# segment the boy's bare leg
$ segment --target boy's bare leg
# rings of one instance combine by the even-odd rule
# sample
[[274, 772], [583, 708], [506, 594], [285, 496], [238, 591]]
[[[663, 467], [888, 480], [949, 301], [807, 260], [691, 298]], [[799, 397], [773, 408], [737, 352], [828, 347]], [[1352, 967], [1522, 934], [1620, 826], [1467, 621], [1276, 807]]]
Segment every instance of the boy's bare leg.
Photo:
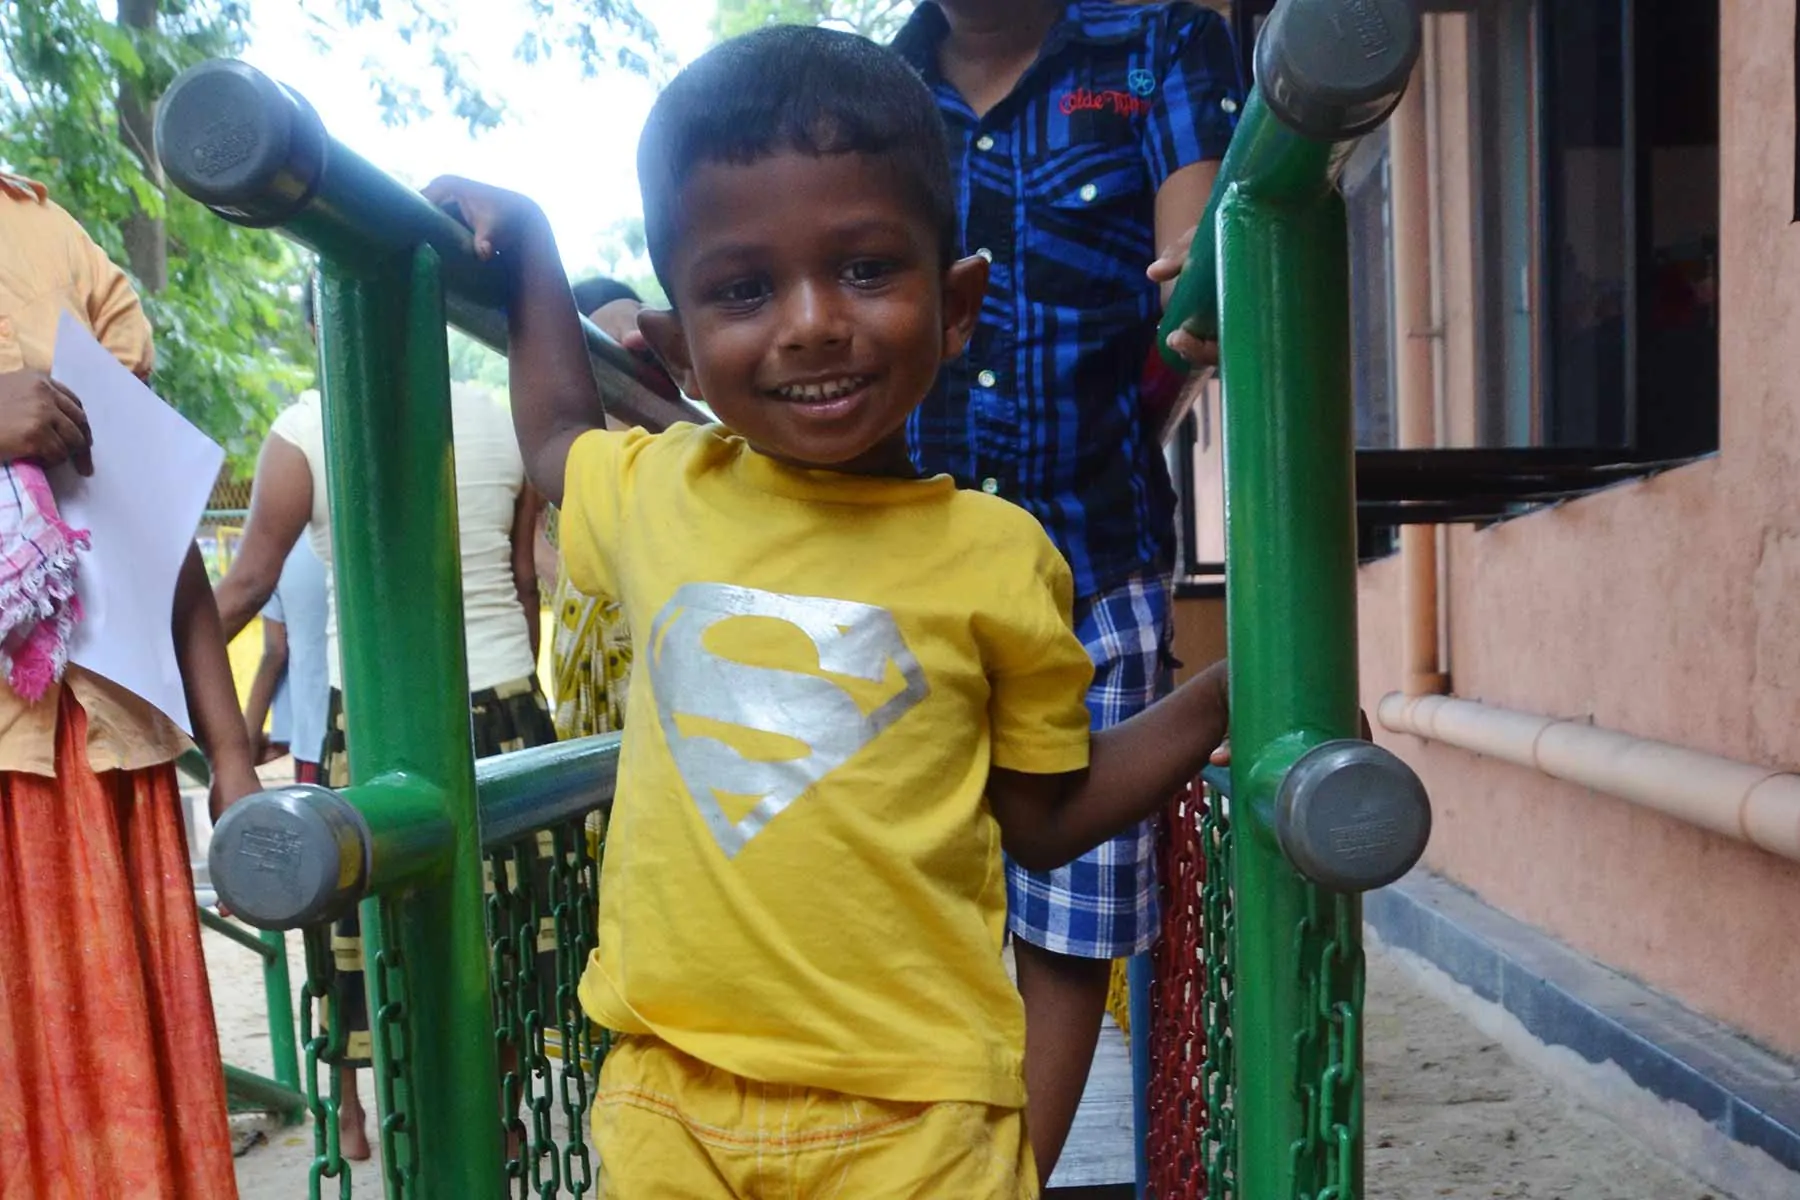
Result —
[[352, 1161], [368, 1161], [372, 1155], [366, 1128], [366, 1115], [359, 1096], [356, 1069], [349, 1067], [340, 1067], [339, 1147], [341, 1156]]
[[1110, 986], [1112, 961], [1074, 957], [1051, 952], [1015, 937], [1012, 942], [1026, 1017], [1025, 1077], [1027, 1089], [1027, 1127], [1042, 1186], [1047, 1186], [1072, 1126], [1093, 1061]]

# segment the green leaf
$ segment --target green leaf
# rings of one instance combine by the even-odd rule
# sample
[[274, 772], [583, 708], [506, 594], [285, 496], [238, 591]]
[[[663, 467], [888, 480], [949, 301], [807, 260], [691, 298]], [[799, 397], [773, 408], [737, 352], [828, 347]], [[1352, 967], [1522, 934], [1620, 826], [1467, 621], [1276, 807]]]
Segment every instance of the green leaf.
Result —
[[117, 26], [101, 21], [94, 26], [98, 46], [108, 54], [121, 72], [134, 78], [142, 74], [144, 65], [128, 34]]

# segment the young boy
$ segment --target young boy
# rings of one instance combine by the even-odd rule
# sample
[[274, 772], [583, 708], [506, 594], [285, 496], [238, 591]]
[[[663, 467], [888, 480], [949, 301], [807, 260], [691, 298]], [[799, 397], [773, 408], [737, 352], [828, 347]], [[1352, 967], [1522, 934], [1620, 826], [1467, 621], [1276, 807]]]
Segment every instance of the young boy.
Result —
[[[1230, 139], [1242, 92], [1229, 28], [1217, 13], [1191, 3], [1123, 4], [1108, 0], [926, 0], [893, 42], [929, 85], [949, 131], [960, 249], [992, 261], [990, 288], [966, 357], [944, 373], [913, 419], [914, 458], [921, 469], [1014, 501], [1038, 518], [1073, 567], [1076, 629], [1097, 668], [1088, 706], [1096, 729], [1135, 715], [1162, 691], [1170, 640], [1174, 500], [1144, 379], [1146, 367], [1170, 390], [1152, 348], [1161, 306], [1157, 281], [1172, 281]], [[1048, 1177], [1073, 1120], [1091, 1064], [1108, 990], [1111, 961], [1148, 950], [1158, 929], [1153, 827], [1145, 822], [1055, 872], [1008, 863], [1009, 921], [1027, 1013], [1031, 1125], [1041, 1173]], [[1145, 276], [1160, 245], [1176, 251]], [[1191, 355], [1200, 349], [1183, 333], [1175, 347]]]
[[720, 46], [683, 72], [659, 98], [642, 135], [640, 169], [651, 256], [674, 309], [641, 313], [639, 327], [687, 392], [710, 404], [724, 426], [607, 433], [556, 245], [543, 214], [525, 198], [461, 180], [439, 180], [426, 194], [459, 205], [481, 253], [509, 265], [514, 420], [533, 481], [562, 511], [562, 548], [577, 587], [621, 599], [637, 647], [596, 949], [580, 988], [589, 1015], [622, 1035], [604, 1066], [593, 1118], [604, 1195], [617, 1200], [785, 1195], [1013, 1200], [1038, 1194], [1024, 1118], [1024, 1010], [1002, 964], [1005, 887], [1000, 848], [1034, 869], [1057, 866], [1143, 818], [1202, 766], [1226, 730], [1225, 672], [1218, 665], [1130, 723], [1092, 735], [1084, 700], [1093, 666], [1070, 626], [1070, 570], [1035, 520], [1020, 508], [913, 470], [904, 426], [945, 362], [962, 353], [986, 287], [987, 262], [953, 257], [954, 211], [942, 123], [919, 78], [892, 54], [845, 33], [780, 26]]

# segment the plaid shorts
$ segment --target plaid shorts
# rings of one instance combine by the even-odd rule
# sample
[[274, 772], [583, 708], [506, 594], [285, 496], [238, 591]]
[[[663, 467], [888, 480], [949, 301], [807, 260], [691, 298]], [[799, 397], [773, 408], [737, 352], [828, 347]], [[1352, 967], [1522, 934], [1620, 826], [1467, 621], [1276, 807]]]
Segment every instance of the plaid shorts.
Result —
[[[1040, 948], [1073, 957], [1107, 959], [1127, 957], [1147, 950], [1156, 937], [1159, 919], [1155, 862], [1155, 821], [1146, 821], [1063, 867], [1047, 872], [1028, 871], [1007, 860], [1008, 932]], [[1167, 656], [1173, 634], [1170, 583], [1157, 575], [1136, 575], [1099, 595], [1077, 602], [1074, 614], [1077, 635], [1095, 663], [1095, 679], [1086, 699], [1095, 731], [1118, 724], [1143, 710], [1168, 690]]]

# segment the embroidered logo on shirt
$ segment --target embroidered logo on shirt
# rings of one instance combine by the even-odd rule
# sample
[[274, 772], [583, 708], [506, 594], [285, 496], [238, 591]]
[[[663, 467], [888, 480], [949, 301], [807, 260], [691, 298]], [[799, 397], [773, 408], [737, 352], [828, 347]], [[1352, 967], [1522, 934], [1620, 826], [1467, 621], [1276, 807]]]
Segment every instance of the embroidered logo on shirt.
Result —
[[[648, 664], [659, 720], [672, 759], [714, 839], [727, 857], [734, 857], [799, 797], [875, 739], [926, 697], [929, 688], [921, 668], [889, 610], [854, 602], [780, 594], [723, 584], [693, 583], [679, 588], [652, 622]], [[707, 645], [709, 631], [740, 618], [769, 618], [799, 630], [816, 650], [818, 673], [754, 664], [718, 653]], [[867, 711], [845, 683], [892, 684], [891, 693]]]
[[1095, 111], [1109, 112], [1129, 118], [1145, 117], [1151, 112], [1152, 104], [1143, 94], [1135, 95], [1119, 90], [1107, 90], [1097, 91], [1083, 88], [1064, 92], [1058, 102], [1060, 110], [1064, 115], [1072, 115], [1078, 112]]
[[1130, 70], [1128, 74], [1128, 86], [1134, 95], [1140, 97], [1147, 97], [1153, 94], [1156, 89], [1156, 78], [1150, 70], [1140, 68]]

